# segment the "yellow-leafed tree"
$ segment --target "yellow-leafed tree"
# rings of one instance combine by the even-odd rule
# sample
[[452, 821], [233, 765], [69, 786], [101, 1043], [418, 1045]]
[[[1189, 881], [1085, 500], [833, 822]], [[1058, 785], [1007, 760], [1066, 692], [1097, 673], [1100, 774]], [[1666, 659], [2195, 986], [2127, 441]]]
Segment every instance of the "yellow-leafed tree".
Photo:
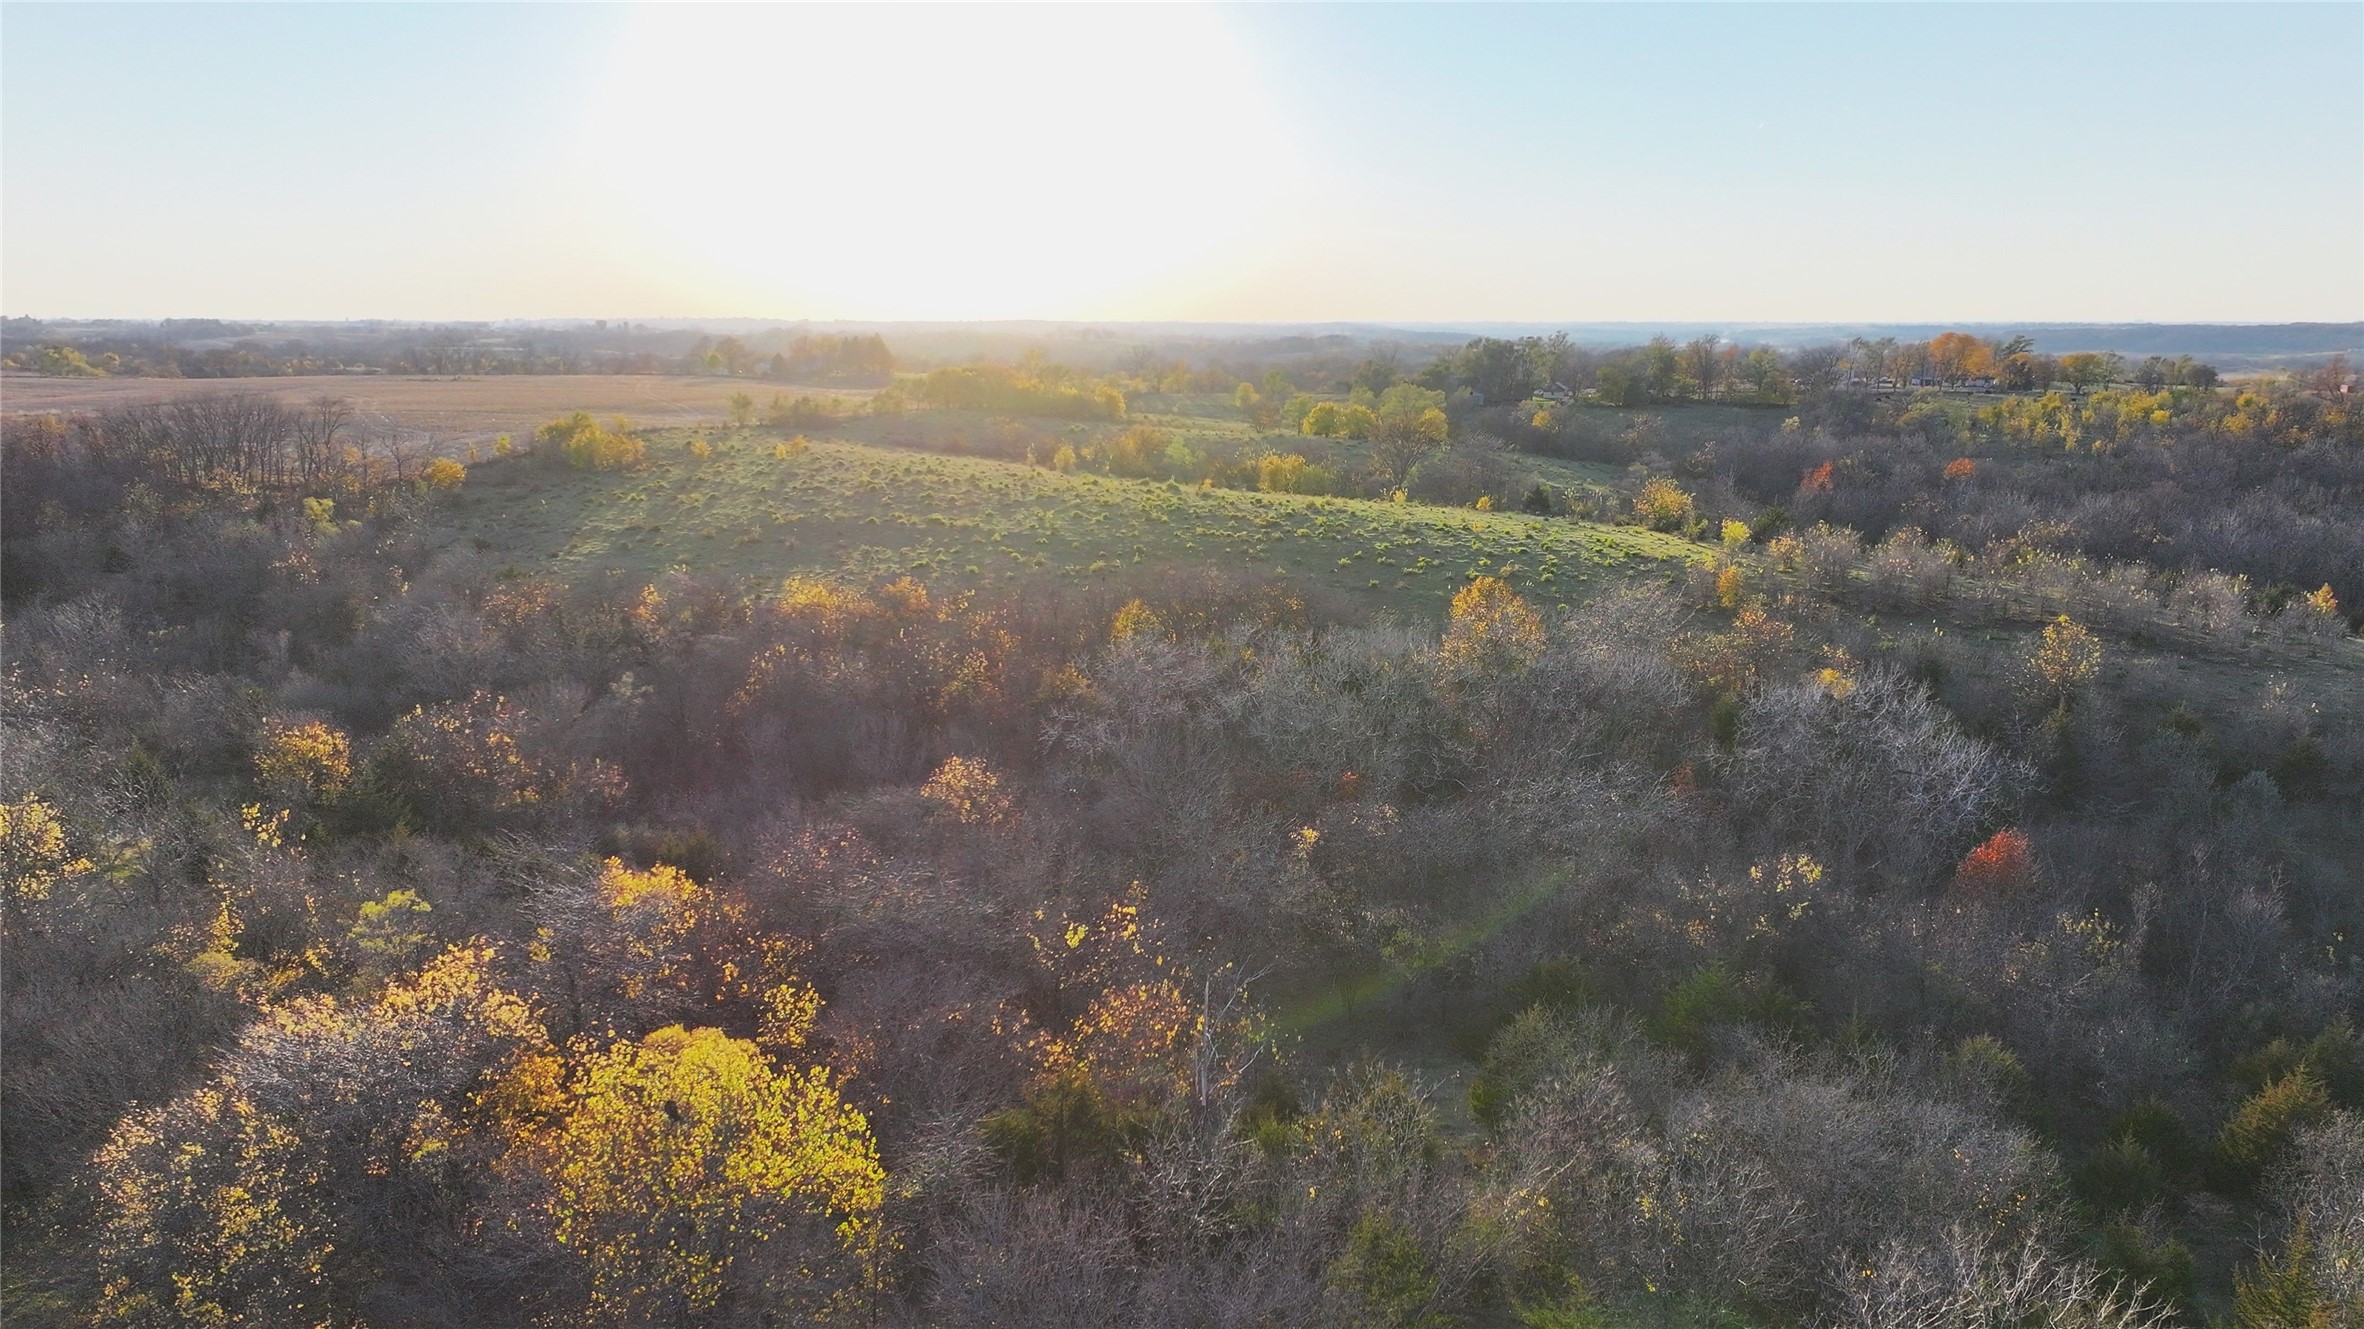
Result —
[[1507, 583], [1498, 577], [1480, 576], [1456, 594], [1451, 606], [1449, 625], [1439, 650], [1444, 663], [1454, 668], [1523, 667], [1542, 653], [1547, 639], [1538, 615]]
[[585, 1265], [591, 1283], [590, 1319], [603, 1323], [701, 1323], [741, 1304], [808, 1318], [859, 1305], [875, 1283], [885, 1176], [864, 1114], [842, 1101], [825, 1068], [777, 1070], [755, 1045], [714, 1030], [671, 1026], [593, 1057], [571, 1090], [569, 1106], [549, 1137], [525, 1146], [546, 1152], [549, 1215], [555, 1239]]

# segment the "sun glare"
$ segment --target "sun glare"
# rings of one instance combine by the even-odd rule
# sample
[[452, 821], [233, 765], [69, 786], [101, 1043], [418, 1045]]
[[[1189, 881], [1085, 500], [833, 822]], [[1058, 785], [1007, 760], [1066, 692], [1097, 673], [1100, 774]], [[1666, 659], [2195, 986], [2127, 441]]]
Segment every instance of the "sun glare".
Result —
[[710, 313], [865, 318], [1114, 317], [1189, 300], [1189, 286], [1229, 267], [1279, 220], [1289, 153], [1251, 58], [1217, 11], [1197, 8], [888, 8], [654, 7], [634, 14], [586, 125], [585, 148], [603, 161], [645, 163], [647, 187], [633, 190], [625, 260]]

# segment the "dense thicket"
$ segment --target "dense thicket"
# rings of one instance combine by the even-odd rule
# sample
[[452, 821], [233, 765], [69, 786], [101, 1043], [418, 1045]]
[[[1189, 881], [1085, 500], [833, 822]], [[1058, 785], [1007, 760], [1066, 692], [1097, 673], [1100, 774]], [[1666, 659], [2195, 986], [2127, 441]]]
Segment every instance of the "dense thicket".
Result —
[[[1480, 578], [1443, 626], [1319, 624], [1273, 591], [1177, 581], [989, 601], [922, 586], [538, 580], [440, 542], [431, 485], [356, 465], [327, 510], [286, 465], [131, 448], [113, 426], [8, 436], [6, 768], [0, 803], [8, 1313], [29, 1323], [883, 1323], [2123, 1325], [2356, 1312], [2364, 1246], [2359, 845], [2364, 713], [2346, 643], [2224, 626], [2169, 654], [2104, 616], [1991, 634], [1872, 621], [1866, 596], [1948, 597], [1827, 529], [1554, 619]], [[1829, 438], [1796, 430], [1760, 445], [1794, 518], [1843, 517], [1840, 486], [1795, 492]], [[2298, 450], [2278, 494], [2347, 479], [2341, 454]], [[1889, 440], [1874, 477], [1934, 463], [1927, 437]], [[1978, 483], [2038, 490], [2035, 458]], [[2208, 445], [2154, 445], [2165, 474]]]
[[1497, 417], [1485, 423], [1537, 453], [1638, 465], [1696, 490], [1703, 515], [1741, 519], [1765, 534], [1820, 521], [1848, 527], [1873, 544], [1906, 527], [1976, 554], [2001, 547], [2144, 564], [2166, 571], [2239, 575], [2275, 608], [2328, 582], [2343, 604], [2364, 604], [2364, 484], [2364, 415], [2331, 398], [2283, 384], [2229, 394], [2119, 393], [2010, 399], [1990, 406], [1934, 394], [1885, 400], [1859, 393], [1829, 393], [1792, 416], [1724, 429], [1713, 441], [1675, 442], [1659, 418], [1574, 410], [1531, 421]]

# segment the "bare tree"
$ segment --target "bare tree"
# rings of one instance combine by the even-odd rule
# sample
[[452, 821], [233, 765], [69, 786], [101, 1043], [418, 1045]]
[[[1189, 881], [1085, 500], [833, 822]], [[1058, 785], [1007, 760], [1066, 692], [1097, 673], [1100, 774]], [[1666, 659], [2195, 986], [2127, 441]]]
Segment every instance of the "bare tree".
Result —
[[325, 396], [314, 399], [293, 420], [295, 479], [304, 488], [314, 487], [327, 477], [340, 455], [339, 442], [346, 427], [351, 423], [354, 412], [350, 400]]

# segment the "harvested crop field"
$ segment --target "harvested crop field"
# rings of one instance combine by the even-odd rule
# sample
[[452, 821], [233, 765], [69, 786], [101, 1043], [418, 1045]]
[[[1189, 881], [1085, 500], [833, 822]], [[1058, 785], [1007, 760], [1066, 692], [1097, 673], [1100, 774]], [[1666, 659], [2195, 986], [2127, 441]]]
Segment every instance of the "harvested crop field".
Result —
[[722, 420], [732, 394], [744, 392], [762, 406], [776, 393], [861, 398], [868, 393], [785, 385], [744, 378], [642, 375], [530, 375], [471, 377], [347, 375], [198, 379], [120, 378], [65, 378], [10, 375], [0, 380], [0, 412], [87, 411], [198, 394], [261, 393], [295, 404], [328, 395], [352, 400], [361, 426], [414, 431], [456, 446], [487, 442], [498, 433], [524, 434], [551, 418], [577, 410], [628, 417], [639, 423], [669, 426]]

